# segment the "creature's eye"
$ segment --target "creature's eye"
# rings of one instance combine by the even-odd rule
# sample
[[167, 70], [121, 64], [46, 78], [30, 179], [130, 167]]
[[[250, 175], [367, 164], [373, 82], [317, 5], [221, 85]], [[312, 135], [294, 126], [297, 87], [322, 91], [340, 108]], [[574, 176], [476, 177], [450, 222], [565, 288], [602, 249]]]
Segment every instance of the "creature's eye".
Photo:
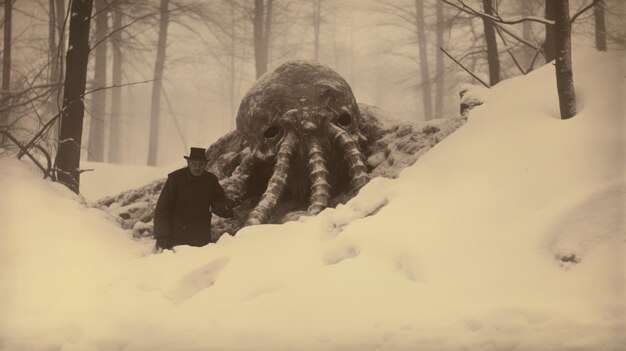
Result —
[[351, 123], [351, 117], [349, 113], [345, 112], [343, 112], [340, 116], [336, 118], [336, 121], [340, 126], [345, 127], [349, 126]]
[[263, 132], [263, 136], [267, 139], [270, 139], [275, 137], [278, 133], [279, 131], [278, 127], [274, 126], [272, 126], [268, 128]]

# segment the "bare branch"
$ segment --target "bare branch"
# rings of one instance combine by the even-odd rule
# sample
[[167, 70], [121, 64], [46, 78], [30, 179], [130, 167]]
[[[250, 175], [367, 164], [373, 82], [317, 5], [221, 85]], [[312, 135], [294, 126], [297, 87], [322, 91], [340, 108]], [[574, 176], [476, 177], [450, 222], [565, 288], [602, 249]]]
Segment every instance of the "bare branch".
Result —
[[540, 53], [541, 53], [542, 49], [537, 49], [529, 66], [526, 71], [529, 72], [533, 70], [534, 69], [534, 65], [536, 60]]
[[108, 33], [107, 35], [90, 47], [90, 50], [92, 50], [106, 40], [107, 40], [113, 35], [118, 32], [122, 31], [136, 23], [146, 18], [153, 16], [159, 15], [161, 11], [159, 11], [155, 12], [149, 13], [134, 19], [128, 23]]
[[152, 82], [157, 79], [151, 79], [147, 80], [136, 82], [127, 83], [123, 84], [119, 84], [107, 86], [98, 87], [92, 90], [88, 91], [83, 94], [83, 97], [90, 94], [103, 90], [111, 89], [114, 88], [118, 88], [127, 86], [131, 86], [141, 84]]
[[540, 47], [531, 43], [515, 33], [509, 30], [505, 27], [501, 25], [496, 23], [495, 26], [515, 39], [520, 42], [536, 50], [540, 50]]
[[570, 20], [570, 24], [574, 23], [575, 20], [580, 16], [590, 9], [597, 5], [598, 1], [599, 0], [593, 0], [593, 1], [578, 12], [574, 15], [572, 16]]
[[469, 14], [481, 17], [482, 18], [490, 20], [497, 23], [504, 24], [516, 24], [524, 22], [534, 22], [541, 23], [547, 25], [553, 25], [556, 23], [552, 20], [549, 20], [542, 17], [535, 16], [531, 16], [523, 17], [515, 19], [504, 19], [498, 15], [489, 15], [483, 12], [474, 9], [466, 4], [465, 4], [463, 0], [457, 0], [458, 4], [453, 3], [449, 0], [440, 0], [445, 3], [458, 9]]
[[508, 44], [498, 26], [494, 26], [495, 29], [503, 43], [506, 47], [506, 50], [509, 54], [511, 58], [521, 73], [525, 75], [527, 72], [523, 69], [512, 51], [508, 46]]
[[485, 87], [490, 88], [490, 85], [489, 85], [481, 79], [479, 77], [464, 66], [457, 60], [449, 54], [446, 50], [441, 47], [440, 46], [440, 50], [447, 56], [463, 69], [468, 73], [474, 78], [484, 85]]

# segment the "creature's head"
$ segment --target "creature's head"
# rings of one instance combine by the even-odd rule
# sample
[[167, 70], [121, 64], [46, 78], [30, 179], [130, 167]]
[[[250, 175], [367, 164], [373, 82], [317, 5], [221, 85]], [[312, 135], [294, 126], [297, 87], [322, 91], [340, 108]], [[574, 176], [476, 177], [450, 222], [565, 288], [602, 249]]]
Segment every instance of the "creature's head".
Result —
[[291, 61], [262, 76], [252, 87], [243, 99], [236, 120], [237, 128], [252, 150], [251, 156], [240, 169], [241, 174], [251, 174], [251, 163], [262, 162], [273, 166], [273, 171], [261, 200], [250, 216], [249, 224], [263, 223], [274, 209], [287, 183], [293, 195], [298, 198], [303, 194], [310, 195], [308, 212], [313, 215], [328, 206], [332, 190], [343, 191], [342, 187], [349, 184], [352, 190], [359, 190], [368, 180], [362, 154], [358, 148], [359, 134], [359, 109], [350, 87], [341, 76], [329, 68], [318, 63], [302, 61]]
[[290, 131], [301, 140], [309, 137], [328, 133], [329, 124], [334, 125], [346, 131], [354, 138], [358, 138], [359, 110], [351, 88], [341, 76], [326, 66], [317, 63], [304, 61], [290, 61], [261, 77], [248, 92], [242, 101], [236, 119], [237, 128], [251, 144], [252, 149], [261, 155], [274, 156], [278, 151], [279, 146]]

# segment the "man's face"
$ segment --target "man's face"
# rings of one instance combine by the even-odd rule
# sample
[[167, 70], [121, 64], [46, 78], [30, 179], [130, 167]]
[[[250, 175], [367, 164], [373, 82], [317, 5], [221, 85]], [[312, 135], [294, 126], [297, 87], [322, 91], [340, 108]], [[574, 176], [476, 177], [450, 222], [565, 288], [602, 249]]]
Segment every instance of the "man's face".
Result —
[[208, 163], [207, 161], [199, 160], [187, 160], [189, 168], [193, 176], [200, 176], [203, 172]]

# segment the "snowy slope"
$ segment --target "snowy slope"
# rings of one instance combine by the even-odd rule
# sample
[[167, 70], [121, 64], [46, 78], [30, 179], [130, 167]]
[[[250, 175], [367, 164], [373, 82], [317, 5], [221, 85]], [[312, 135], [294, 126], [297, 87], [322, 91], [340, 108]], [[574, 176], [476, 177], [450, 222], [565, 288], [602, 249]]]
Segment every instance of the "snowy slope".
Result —
[[298, 222], [244, 228], [235, 238], [226, 236], [216, 244], [201, 248], [182, 247], [156, 256], [150, 253], [151, 242], [135, 242], [97, 211], [83, 209], [59, 186], [45, 182], [23, 162], [0, 159], [0, 268], [0, 349], [13, 350], [376, 350], [625, 350], [625, 218], [626, 208], [624, 104], [625, 93], [623, 56], [584, 51], [574, 59], [575, 78], [581, 113], [571, 120], [559, 121], [553, 66], [548, 65], [524, 77], [505, 81], [484, 95], [485, 103], [471, 112], [469, 122], [393, 180], [373, 179], [351, 203]]

